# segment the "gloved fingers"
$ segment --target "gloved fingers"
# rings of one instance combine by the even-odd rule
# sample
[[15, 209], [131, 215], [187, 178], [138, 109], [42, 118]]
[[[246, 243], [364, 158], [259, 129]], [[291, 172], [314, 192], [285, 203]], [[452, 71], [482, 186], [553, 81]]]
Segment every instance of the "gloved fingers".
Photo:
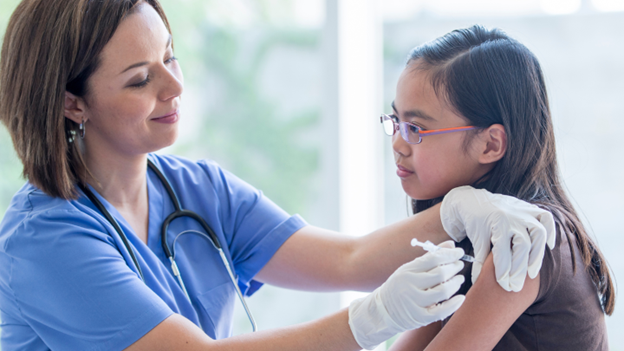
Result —
[[464, 254], [464, 250], [460, 248], [441, 248], [434, 252], [429, 252], [422, 256], [412, 261], [405, 264], [398, 269], [403, 270], [407, 270], [411, 272], [426, 272], [440, 265], [448, 264], [459, 260]]
[[466, 238], [468, 232], [466, 227], [470, 222], [469, 217], [475, 215], [475, 205], [479, 204], [484, 196], [483, 191], [475, 189], [470, 186], [460, 186], [449, 191], [444, 197], [441, 205], [440, 212], [443, 228], [450, 237], [457, 242], [459, 242]]
[[455, 248], [455, 242], [452, 240], [447, 240], [438, 245], [441, 248], [451, 248], [449, 249]]
[[465, 280], [464, 275], [457, 275], [445, 282], [444, 282], [424, 291], [420, 291], [414, 295], [414, 302], [418, 305], [424, 307], [430, 306], [440, 302], [448, 299], [456, 293], [459, 289]]
[[427, 272], [414, 274], [413, 286], [421, 290], [424, 290], [432, 288], [439, 284], [449, 280], [463, 269], [464, 265], [463, 261], [455, 261], [455, 262], [448, 264], [438, 266], [431, 270]]
[[440, 216], [443, 228], [448, 235], [454, 240], [458, 242], [462, 240], [466, 237], [466, 230], [460, 214], [456, 205], [458, 204], [458, 193], [455, 188], [445, 195], [441, 204], [440, 211]]
[[556, 225], [553, 216], [550, 212], [543, 210], [543, 213], [539, 215], [538, 219], [545, 229], [546, 233], [546, 238], [547, 238], [546, 242], [551, 250], [554, 249], [556, 242]]
[[535, 278], [539, 272], [542, 264], [543, 259], [546, 246], [547, 237], [546, 228], [543, 227], [539, 221], [536, 225], [528, 228], [529, 235], [531, 239], [531, 248], [529, 253], [528, 264], [528, 273], [530, 278]]
[[429, 324], [439, 320], [443, 320], [455, 312], [459, 309], [463, 303], [465, 299], [465, 295], [457, 295], [448, 300], [438, 304], [428, 307], [427, 310], [429, 317], [427, 321]]
[[[490, 240], [484, 240], [472, 242], [474, 253], [475, 261], [479, 261], [479, 262], [483, 263], [489, 254], [490, 252]], [[493, 248], [504, 245], [502, 240], [495, 241], [494, 234], [491, 239], [493, 244], [494, 244]], [[509, 251], [509, 258], [511, 255], [511, 248], [509, 248], [509, 242], [507, 242], [507, 247]], [[503, 250], [506, 248], [498, 248]]]
[[[497, 281], [502, 288], [507, 291], [510, 291], [510, 273], [512, 269], [513, 256], [514, 245], [512, 241], [513, 239], [513, 230], [510, 225], [508, 217], [502, 217], [501, 221], [502, 222], [492, 228], [492, 234], [491, 241], [493, 245], [492, 248], [493, 259]], [[473, 262], [473, 282], [476, 281], [475, 270], [477, 271], [477, 277], [480, 272], [488, 253], [484, 257], [481, 252], [477, 260], [477, 254], [475, 251], [475, 258], [479, 263], [478, 268], [474, 268], [476, 266]]]
[[[473, 242], [473, 245], [475, 261], [472, 264], [471, 277], [472, 283], [475, 283], [480, 273], [482, 266], [490, 252], [490, 240], [488, 237], [487, 240], [482, 240]], [[492, 232], [496, 232], [497, 228], [492, 228]], [[493, 235], [491, 240], [495, 240]], [[508, 255], [511, 256], [511, 251]], [[501, 264], [503, 267], [504, 265], [502, 262]]]
[[[526, 230], [522, 230], [513, 234], [512, 241], [513, 244], [512, 249], [512, 263], [511, 270], [508, 277], [510, 291], [517, 292], [521, 290], [524, 284], [527, 274], [529, 254], [531, 246], [531, 243], [529, 239], [529, 235]], [[496, 261], [495, 264], [495, 272], [496, 270]]]
[[518, 208], [521, 212], [525, 212], [533, 217], [538, 224], [535, 225], [539, 226], [539, 225], [543, 226], [546, 239], [546, 243], [548, 244], [551, 249], [553, 249], [556, 242], [556, 226], [553, 215], [550, 212], [532, 204], [525, 203], [525, 205], [531, 206], [531, 210], [526, 210]]

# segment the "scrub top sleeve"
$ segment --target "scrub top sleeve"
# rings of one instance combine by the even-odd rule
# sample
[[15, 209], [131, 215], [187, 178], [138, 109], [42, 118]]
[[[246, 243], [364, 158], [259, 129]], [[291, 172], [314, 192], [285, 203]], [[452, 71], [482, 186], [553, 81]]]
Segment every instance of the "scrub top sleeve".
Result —
[[[5, 250], [10, 259], [10, 287], [13, 291], [15, 302], [23, 318], [50, 349], [57, 350], [121, 350], [132, 344], [174, 312], [152, 291], [139, 278], [128, 266], [120, 254], [111, 237], [97, 221], [80, 211], [64, 210], [53, 210], [25, 220], [18, 231], [20, 235], [14, 235], [5, 244]], [[44, 289], [35, 288], [34, 282]]]
[[208, 174], [212, 179], [221, 207], [222, 227], [225, 235], [242, 291], [249, 295], [256, 291], [262, 284], [252, 279], [266, 264], [289, 237], [307, 224], [299, 215], [291, 216], [265, 196], [261, 192], [232, 174], [213, 163], [203, 162]]

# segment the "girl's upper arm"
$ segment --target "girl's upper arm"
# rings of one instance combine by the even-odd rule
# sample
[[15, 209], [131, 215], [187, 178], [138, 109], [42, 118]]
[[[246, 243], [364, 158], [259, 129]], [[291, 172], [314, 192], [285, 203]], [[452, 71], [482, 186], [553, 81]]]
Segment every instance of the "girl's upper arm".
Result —
[[420, 351], [425, 349], [432, 340], [441, 330], [441, 321], [438, 321], [417, 329], [406, 331], [393, 343], [389, 351]]
[[484, 264], [482, 271], [479, 277], [467, 294], [463, 304], [432, 342], [428, 346], [426, 350], [492, 350], [507, 331], [521, 314], [536, 300], [539, 290], [539, 274], [534, 280], [527, 277], [523, 289], [519, 292], [508, 292], [501, 288], [496, 281], [492, 257], [491, 253]]

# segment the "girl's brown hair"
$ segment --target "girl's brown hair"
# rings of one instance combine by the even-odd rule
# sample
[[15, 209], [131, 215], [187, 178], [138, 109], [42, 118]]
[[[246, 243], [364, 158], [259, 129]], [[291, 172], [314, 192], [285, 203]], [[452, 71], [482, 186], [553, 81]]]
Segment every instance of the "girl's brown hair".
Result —
[[5, 35], [0, 56], [0, 119], [8, 129], [19, 158], [23, 165], [23, 176], [50, 196], [73, 200], [78, 196], [74, 186], [78, 183], [86, 183], [89, 173], [81, 153], [81, 144], [78, 139], [72, 142], [79, 126], [64, 116], [65, 90], [81, 98], [89, 94], [89, 77], [97, 70], [101, 51], [114, 34], [121, 21], [135, 10], [138, 4], [144, 2], [156, 9], [170, 33], [170, 27], [162, 8], [157, 0], [23, 0], [12, 14]]
[[[468, 119], [470, 124], [484, 129], [494, 124], [502, 124], [506, 129], [508, 147], [505, 155], [490, 172], [473, 186], [486, 189], [491, 192], [513, 196], [546, 209], [553, 214], [560, 233], [567, 235], [573, 259], [576, 251], [571, 247], [575, 241], [578, 246], [584, 263], [599, 293], [604, 312], [609, 316], [613, 313], [615, 301], [615, 291], [607, 263], [597, 245], [591, 240], [566, 194], [559, 177], [553, 128], [544, 78], [538, 60], [527, 48], [498, 29], [488, 30], [478, 25], [466, 29], [456, 30], [430, 42], [413, 49], [408, 58], [408, 64], [418, 61], [418, 66], [432, 72], [432, 84], [436, 92], [445, 98], [460, 114]], [[414, 212], [420, 212], [442, 199], [420, 201], [413, 200], [412, 205]]]

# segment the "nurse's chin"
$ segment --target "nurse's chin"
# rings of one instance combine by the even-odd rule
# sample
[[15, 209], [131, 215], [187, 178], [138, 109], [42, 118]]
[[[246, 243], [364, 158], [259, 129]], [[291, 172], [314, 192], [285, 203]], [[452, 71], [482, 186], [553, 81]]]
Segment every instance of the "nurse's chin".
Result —
[[151, 139], [153, 143], [147, 149], [147, 153], [156, 152], [171, 146], [177, 141], [178, 137], [178, 131], [176, 127], [174, 130], [169, 133], [165, 134], [160, 132], [159, 135], [154, 135]]

